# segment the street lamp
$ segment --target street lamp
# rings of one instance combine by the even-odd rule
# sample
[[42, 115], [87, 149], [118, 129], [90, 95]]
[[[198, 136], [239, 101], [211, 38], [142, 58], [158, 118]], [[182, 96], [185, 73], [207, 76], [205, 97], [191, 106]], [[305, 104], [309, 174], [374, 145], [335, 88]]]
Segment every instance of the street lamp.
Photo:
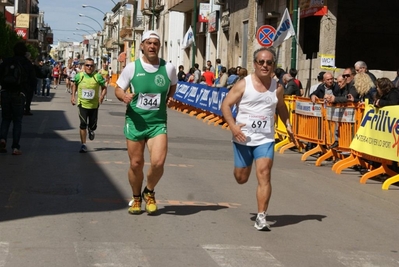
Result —
[[91, 33], [88, 31], [80, 28], [76, 28], [76, 30], [83, 31], [87, 33], [89, 34], [87, 35], [93, 36], [94, 33]]
[[102, 30], [103, 27], [102, 26], [98, 21], [91, 17], [80, 13], [79, 16], [81, 17], [85, 17], [90, 19], [94, 21], [99, 25]]
[[82, 7], [85, 8], [87, 7], [95, 9], [100, 12], [104, 15], [104, 18], [106, 16], [105, 12], [104, 12], [101, 10], [93, 6], [83, 4]]
[[[94, 21], [100, 26], [101, 32], [101, 43], [100, 48], [103, 44], [103, 35], [102, 30], [103, 32], [103, 27], [98, 21], [93, 18], [83, 14], [79, 14], [79, 16], [84, 17], [86, 17]], [[89, 5], [82, 5], [83, 8], [89, 7], [94, 9], [100, 12], [104, 15], [104, 21], [106, 16], [105, 12], [104, 12], [97, 8]], [[103, 53], [101, 47], [100, 51], [101, 49], [100, 53], [102, 58]], [[100, 41], [98, 38], [98, 42]]]
[[87, 24], [81, 23], [82, 22], [77, 22], [78, 25], [82, 25], [86, 26], [90, 28], [94, 31], [97, 32], [94, 28]]

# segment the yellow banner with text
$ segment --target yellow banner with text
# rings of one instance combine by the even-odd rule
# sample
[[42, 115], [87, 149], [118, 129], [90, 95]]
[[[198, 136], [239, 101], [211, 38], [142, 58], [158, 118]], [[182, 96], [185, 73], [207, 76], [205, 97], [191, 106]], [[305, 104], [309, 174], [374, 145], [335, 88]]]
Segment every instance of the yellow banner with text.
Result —
[[399, 161], [399, 105], [380, 108], [376, 108], [371, 104], [366, 106], [364, 114], [359, 128], [351, 143], [350, 148], [356, 151], [381, 158], [394, 161]]

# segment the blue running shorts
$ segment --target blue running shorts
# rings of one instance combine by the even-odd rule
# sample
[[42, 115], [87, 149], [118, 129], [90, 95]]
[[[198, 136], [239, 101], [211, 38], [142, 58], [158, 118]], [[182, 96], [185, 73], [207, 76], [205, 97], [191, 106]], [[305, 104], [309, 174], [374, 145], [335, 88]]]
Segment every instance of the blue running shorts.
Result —
[[243, 145], [233, 142], [234, 159], [234, 163], [235, 167], [240, 168], [242, 168], [247, 167], [252, 165], [254, 160], [256, 160], [260, 158], [269, 158], [273, 160], [274, 158], [274, 148], [275, 142], [271, 142], [267, 143], [257, 146], [247, 146]]

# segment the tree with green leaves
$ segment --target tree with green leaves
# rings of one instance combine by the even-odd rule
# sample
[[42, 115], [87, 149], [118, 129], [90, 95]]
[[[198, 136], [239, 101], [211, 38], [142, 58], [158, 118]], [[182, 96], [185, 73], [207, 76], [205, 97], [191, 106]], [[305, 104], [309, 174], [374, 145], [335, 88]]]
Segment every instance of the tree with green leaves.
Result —
[[0, 55], [2, 58], [6, 58], [12, 56], [13, 54], [13, 48], [16, 43], [20, 40], [20, 37], [6, 24], [6, 20], [4, 14], [0, 13], [0, 40], [2, 40], [0, 43]]
[[[17, 35], [15, 31], [11, 30], [13, 29], [7, 25], [5, 17], [3, 13], [0, 13], [0, 41], [1, 39], [0, 46], [0, 56], [1, 58], [5, 58], [13, 56], [13, 48], [16, 43], [21, 40], [21, 37]], [[39, 54], [38, 48], [30, 44], [27, 44], [27, 48], [31, 55], [32, 59], [36, 59]]]

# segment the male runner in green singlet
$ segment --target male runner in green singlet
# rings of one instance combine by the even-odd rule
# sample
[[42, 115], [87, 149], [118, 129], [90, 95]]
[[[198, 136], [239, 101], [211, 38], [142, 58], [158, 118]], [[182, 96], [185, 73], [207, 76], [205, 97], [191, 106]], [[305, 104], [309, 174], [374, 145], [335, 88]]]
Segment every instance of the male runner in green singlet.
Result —
[[[140, 46], [143, 56], [125, 67], [118, 80], [114, 95], [120, 100], [127, 104], [124, 132], [127, 142], [127, 148], [130, 161], [130, 167], [128, 171], [129, 182], [133, 193], [133, 197], [129, 204], [128, 212], [132, 214], [139, 214], [143, 211], [141, 209], [142, 199], [146, 202], [145, 209], [149, 215], [157, 211], [154, 189], [164, 173], [164, 165], [167, 153], [167, 105], [175, 93], [177, 81], [176, 69], [173, 65], [158, 57], [161, 43], [159, 35], [154, 31], [145, 31], [142, 36], [142, 41]], [[150, 167], [147, 174], [147, 179], [146, 186], [142, 192], [142, 188], [144, 177], [143, 169], [144, 165], [144, 151], [146, 144], [150, 154]], [[126, 93], [130, 85], [131, 93]]]

